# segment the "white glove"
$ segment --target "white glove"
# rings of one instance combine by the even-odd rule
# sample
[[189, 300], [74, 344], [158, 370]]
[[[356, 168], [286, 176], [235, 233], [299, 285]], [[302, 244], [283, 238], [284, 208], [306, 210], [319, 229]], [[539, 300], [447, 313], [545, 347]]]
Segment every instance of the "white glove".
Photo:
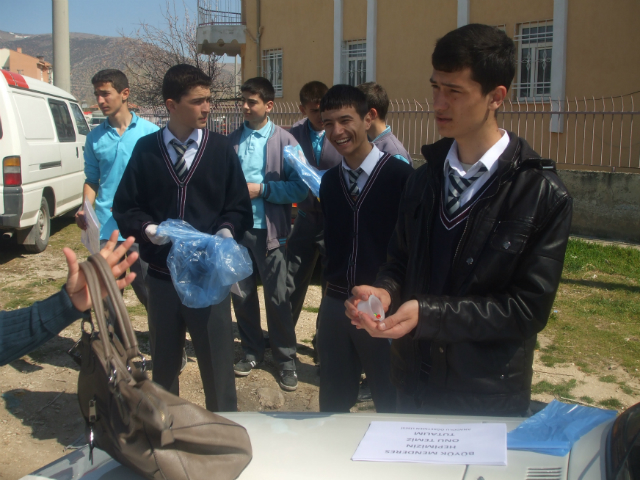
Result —
[[233, 238], [233, 236], [231, 232], [228, 228], [223, 228], [219, 230], [218, 230], [215, 235], [220, 237], [223, 238]]
[[162, 245], [166, 244], [170, 242], [170, 238], [166, 236], [161, 236], [157, 234], [158, 225], [154, 224], [149, 224], [145, 229], [145, 233], [151, 242], [156, 245]]

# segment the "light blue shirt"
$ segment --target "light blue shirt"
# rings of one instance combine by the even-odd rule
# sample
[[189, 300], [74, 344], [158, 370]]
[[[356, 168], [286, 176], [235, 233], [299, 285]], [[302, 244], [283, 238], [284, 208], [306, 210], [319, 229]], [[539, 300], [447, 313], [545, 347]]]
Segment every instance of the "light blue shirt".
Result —
[[[391, 128], [390, 126], [386, 126], [385, 130], [379, 135], [374, 139], [370, 142], [374, 143], [380, 138], [386, 134], [390, 132]], [[401, 155], [397, 154], [399, 155], [395, 155], [392, 157], [403, 161], [408, 164], [411, 164], [408, 159], [407, 159]]]
[[310, 122], [308, 122], [308, 126], [312, 147], [317, 165], [319, 165], [320, 160], [324, 141], [325, 134], [324, 130], [318, 132], [314, 130]]
[[[87, 183], [99, 185], [94, 207], [98, 219], [101, 225], [100, 239], [109, 239], [112, 232], [118, 228], [111, 211], [114, 196], [122, 176], [131, 156], [132, 151], [139, 138], [157, 131], [159, 127], [146, 120], [140, 118], [133, 111], [131, 122], [121, 137], [109, 123], [108, 119], [89, 133], [86, 139], [84, 154], [85, 165], [84, 170]], [[119, 240], [125, 239], [119, 236]]]
[[[245, 128], [243, 129], [238, 149], [238, 155], [242, 168], [247, 183], [253, 183], [264, 184], [266, 160], [266, 147], [267, 141], [271, 134], [273, 126], [270, 118], [266, 125], [259, 130], [254, 130], [249, 127], [248, 122], [245, 122]], [[251, 200], [253, 214], [254, 224], [253, 228], [260, 229], [266, 229], [266, 221], [264, 203], [262, 196]]]

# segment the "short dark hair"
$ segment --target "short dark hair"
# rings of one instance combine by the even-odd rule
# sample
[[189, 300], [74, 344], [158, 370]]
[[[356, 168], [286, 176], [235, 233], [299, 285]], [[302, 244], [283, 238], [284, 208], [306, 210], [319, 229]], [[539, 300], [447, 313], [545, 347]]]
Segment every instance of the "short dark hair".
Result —
[[346, 84], [338, 84], [330, 88], [322, 98], [320, 104], [320, 112], [345, 108], [353, 107], [361, 118], [364, 118], [368, 111], [367, 96], [357, 88]]
[[514, 77], [516, 69], [516, 48], [513, 40], [508, 37], [504, 31], [491, 26], [479, 24], [469, 24], [448, 33], [437, 41], [432, 56], [432, 65], [435, 70], [447, 72], [454, 72], [467, 68], [471, 68], [471, 78], [480, 84], [483, 94], [487, 94], [499, 86], [504, 86], [508, 90]]
[[252, 94], [257, 94], [261, 99], [264, 102], [274, 101], [275, 97], [275, 92], [274, 88], [272, 84], [267, 78], [261, 77], [256, 77], [248, 79], [244, 82], [240, 88], [241, 92], [248, 92]]
[[118, 93], [122, 92], [125, 88], [129, 88], [129, 84], [128, 79], [125, 74], [121, 71], [117, 69], [106, 69], [98, 72], [92, 77], [91, 81], [94, 86], [98, 84], [107, 83], [111, 83], [113, 87]]
[[377, 112], [380, 119], [385, 121], [389, 106], [389, 99], [386, 90], [380, 85], [374, 82], [369, 82], [358, 85], [357, 88], [363, 92], [366, 96], [369, 109], [374, 108]]
[[164, 76], [162, 86], [162, 95], [165, 102], [169, 99], [180, 102], [181, 98], [191, 89], [195, 87], [200, 86], [210, 89], [211, 85], [211, 78], [198, 68], [194, 66], [186, 64], [178, 64], [168, 69]]
[[312, 81], [305, 84], [300, 91], [299, 95], [300, 99], [300, 102], [303, 106], [309, 103], [319, 103], [328, 90], [328, 87], [323, 83], [319, 81]]

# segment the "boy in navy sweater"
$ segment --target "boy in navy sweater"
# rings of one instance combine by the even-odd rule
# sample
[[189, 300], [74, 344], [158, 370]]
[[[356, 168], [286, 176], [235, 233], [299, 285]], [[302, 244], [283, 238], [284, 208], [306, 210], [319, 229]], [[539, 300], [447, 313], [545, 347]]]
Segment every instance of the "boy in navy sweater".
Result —
[[352, 287], [367, 279], [374, 280], [379, 267], [385, 262], [387, 246], [396, 222], [400, 199], [405, 182], [413, 170], [407, 163], [381, 151], [368, 140], [367, 133], [371, 120], [365, 94], [356, 88], [348, 85], [335, 85], [323, 97], [320, 106], [326, 134], [332, 144], [343, 157], [342, 162], [325, 173], [320, 188], [320, 201], [325, 221], [325, 243], [327, 259], [324, 274], [326, 293], [319, 308], [318, 349], [322, 367], [320, 373], [320, 411], [347, 412], [356, 402], [361, 372], [365, 370], [377, 412], [395, 412], [396, 391], [390, 380], [390, 347], [388, 341], [376, 339], [353, 326], [345, 314], [344, 304]]
[[204, 388], [207, 409], [213, 411], [237, 411], [237, 401], [233, 368], [233, 336], [229, 296], [219, 304], [204, 308], [189, 308], [182, 304], [173, 285], [166, 261], [171, 247], [170, 240], [157, 234], [158, 225], [168, 219], [182, 219], [203, 233], [235, 238], [238, 242], [253, 224], [249, 194], [238, 158], [226, 137], [209, 131], [206, 127], [210, 106], [210, 77], [191, 65], [177, 65], [168, 69], [163, 81], [162, 92], [170, 117], [168, 125], [157, 132], [143, 137], [137, 142], [114, 198], [113, 215], [124, 237], [133, 235], [140, 246], [140, 255], [149, 265], [147, 283], [149, 296], [148, 312], [153, 364], [153, 380], [174, 394], [178, 394], [178, 378], [187, 328], [190, 333]]

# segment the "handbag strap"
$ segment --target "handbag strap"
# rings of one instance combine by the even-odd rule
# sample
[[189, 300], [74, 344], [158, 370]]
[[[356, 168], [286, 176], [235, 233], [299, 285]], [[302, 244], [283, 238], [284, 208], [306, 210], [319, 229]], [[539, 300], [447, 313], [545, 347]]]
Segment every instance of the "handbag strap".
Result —
[[80, 267], [85, 275], [100, 332], [103, 332], [102, 339], [107, 360], [111, 360], [112, 356], [111, 344], [108, 340], [106, 319], [102, 297], [101, 285], [105, 288], [113, 306], [118, 324], [120, 328], [121, 339], [129, 360], [133, 358], [141, 356], [135, 334], [123, 299], [107, 261], [99, 254], [94, 254], [88, 258], [86, 262], [81, 263]]

